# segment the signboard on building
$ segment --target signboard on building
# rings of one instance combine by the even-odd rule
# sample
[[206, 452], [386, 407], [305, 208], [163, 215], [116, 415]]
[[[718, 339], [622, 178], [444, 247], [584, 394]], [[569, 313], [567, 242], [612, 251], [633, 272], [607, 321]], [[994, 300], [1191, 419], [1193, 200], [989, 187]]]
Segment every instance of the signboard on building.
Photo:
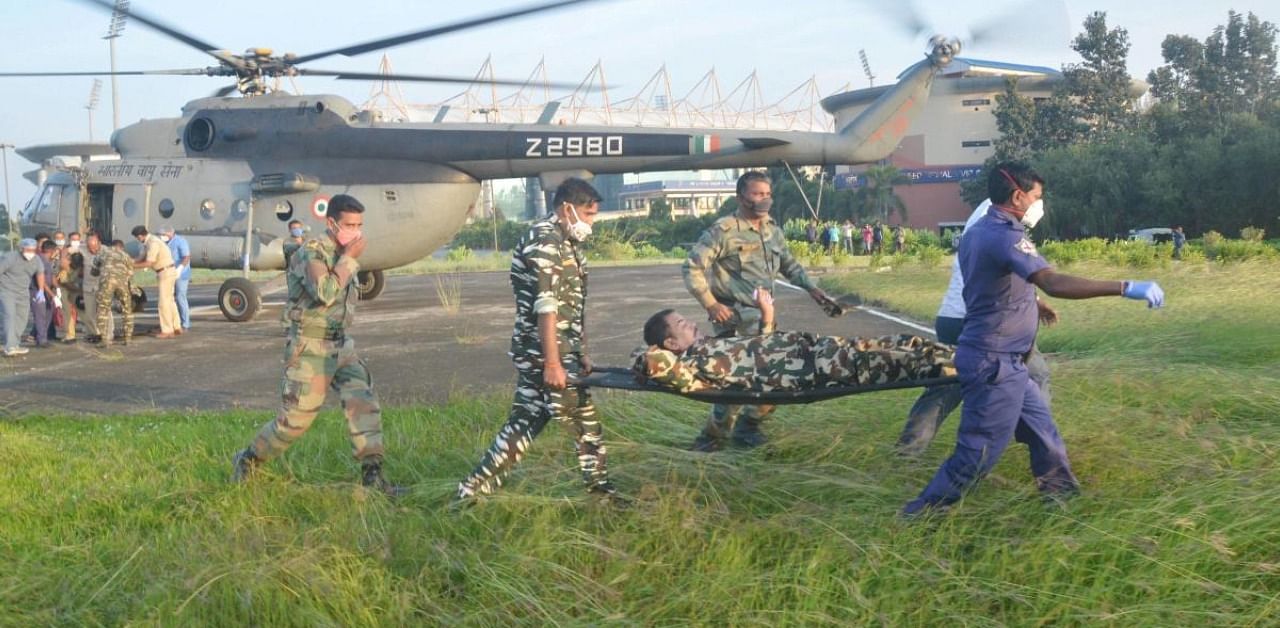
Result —
[[[920, 184], [953, 183], [977, 179], [981, 175], [982, 165], [956, 166], [904, 169], [899, 170], [908, 185]], [[835, 189], [857, 189], [866, 185], [867, 181], [865, 176], [860, 173], [844, 173], [836, 175], [834, 181]]]

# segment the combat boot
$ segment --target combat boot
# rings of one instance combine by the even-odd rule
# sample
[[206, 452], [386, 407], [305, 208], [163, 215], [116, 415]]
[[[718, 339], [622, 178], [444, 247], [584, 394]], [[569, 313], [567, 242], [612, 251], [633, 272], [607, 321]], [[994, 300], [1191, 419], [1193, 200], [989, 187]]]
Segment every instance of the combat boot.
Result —
[[378, 491], [392, 498], [400, 497], [408, 493], [407, 488], [391, 484], [383, 475], [380, 459], [362, 462], [361, 485], [366, 488]]
[[251, 447], [238, 452], [233, 459], [233, 473], [231, 477], [231, 482], [237, 484], [244, 483], [255, 470], [261, 461], [255, 454]]
[[704, 432], [698, 435], [689, 449], [696, 452], [711, 453], [719, 451], [723, 448], [724, 444], [722, 440], [708, 435]]
[[750, 449], [759, 447], [766, 444], [769, 439], [760, 429], [759, 422], [745, 417], [738, 421], [734, 427], [731, 438], [734, 445], [738, 447]]
[[588, 494], [600, 503], [619, 510], [626, 510], [632, 506], [632, 500], [619, 492], [611, 482], [606, 481], [593, 486], [588, 489]]

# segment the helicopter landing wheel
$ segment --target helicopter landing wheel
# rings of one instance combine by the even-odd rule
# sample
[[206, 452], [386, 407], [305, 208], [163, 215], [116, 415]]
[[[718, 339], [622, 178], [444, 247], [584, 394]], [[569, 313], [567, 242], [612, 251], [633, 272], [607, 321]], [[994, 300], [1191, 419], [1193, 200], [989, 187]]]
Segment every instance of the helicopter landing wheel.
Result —
[[261, 295], [255, 285], [247, 279], [242, 277], [235, 277], [225, 280], [219, 289], [218, 300], [218, 305], [224, 317], [233, 322], [245, 322], [253, 319], [261, 307]]
[[361, 271], [357, 273], [357, 288], [360, 300], [372, 300], [381, 294], [385, 286], [385, 277], [383, 271], [379, 270]]

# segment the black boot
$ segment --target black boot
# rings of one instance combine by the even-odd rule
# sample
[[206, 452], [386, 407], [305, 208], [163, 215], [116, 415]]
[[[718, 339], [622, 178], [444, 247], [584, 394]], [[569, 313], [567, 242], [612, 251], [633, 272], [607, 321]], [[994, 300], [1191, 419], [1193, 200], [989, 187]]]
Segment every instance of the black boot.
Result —
[[632, 500], [619, 492], [611, 482], [606, 481], [593, 486], [588, 489], [588, 494], [596, 500], [613, 508], [621, 510], [628, 509], [632, 504]]
[[754, 420], [750, 417], [743, 417], [735, 424], [732, 434], [731, 439], [734, 445], [738, 447], [750, 449], [760, 447], [768, 442], [768, 438], [760, 429], [760, 421]]
[[408, 490], [404, 487], [393, 485], [383, 476], [381, 464], [381, 460], [370, 460], [362, 462], [362, 470], [361, 485], [366, 488], [378, 491], [393, 498], [407, 494]]
[[233, 457], [233, 473], [230, 481], [237, 484], [244, 483], [254, 471], [261, 462], [250, 447], [240, 451]]

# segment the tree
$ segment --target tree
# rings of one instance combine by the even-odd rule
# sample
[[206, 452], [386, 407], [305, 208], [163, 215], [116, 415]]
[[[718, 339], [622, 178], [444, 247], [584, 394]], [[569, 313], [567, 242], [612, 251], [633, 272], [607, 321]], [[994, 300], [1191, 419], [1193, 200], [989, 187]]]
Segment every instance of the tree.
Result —
[[672, 220], [673, 213], [671, 204], [662, 198], [658, 198], [651, 201], [649, 205], [649, 211], [648, 216], [650, 220], [659, 220], [668, 221]]
[[864, 173], [866, 183], [859, 191], [863, 216], [869, 215], [887, 223], [892, 213], [897, 212], [904, 223], [908, 218], [905, 204], [894, 190], [894, 185], [907, 182], [899, 169], [890, 164], [869, 166]]
[[[1130, 93], [1131, 79], [1127, 69], [1127, 57], [1130, 47], [1127, 30], [1119, 27], [1108, 29], [1105, 12], [1094, 12], [1084, 19], [1084, 29], [1073, 41], [1071, 47], [1083, 58], [1083, 63], [1067, 65], [1064, 69], [1062, 87], [1049, 102], [1049, 107], [1066, 107], [1068, 116], [1082, 123], [1087, 129], [1090, 138], [1105, 138], [1133, 127], [1135, 119]], [[1072, 133], [1071, 143], [1084, 139], [1079, 133]]]

